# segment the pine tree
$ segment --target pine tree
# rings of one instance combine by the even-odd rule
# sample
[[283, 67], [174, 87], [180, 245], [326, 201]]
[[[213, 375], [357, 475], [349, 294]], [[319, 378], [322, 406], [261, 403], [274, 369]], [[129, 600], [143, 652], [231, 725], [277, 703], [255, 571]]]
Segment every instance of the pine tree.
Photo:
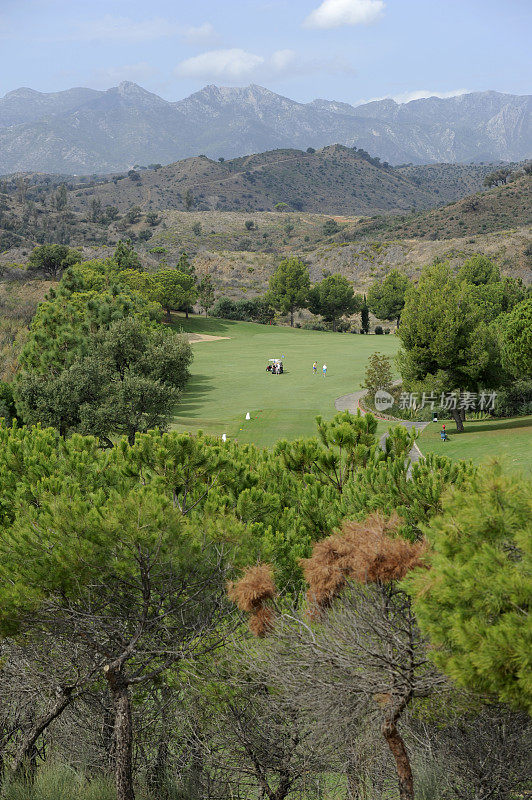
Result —
[[120, 239], [112, 256], [112, 260], [119, 269], [141, 269], [141, 263], [138, 255], [132, 246], [130, 240], [124, 241]]
[[354, 293], [352, 284], [343, 276], [339, 274], [334, 274], [326, 277], [320, 282], [314, 285], [309, 293], [309, 302], [308, 306], [312, 313], [320, 315], [328, 322], [332, 323], [332, 330], [336, 330], [337, 321], [344, 316], [353, 314], [360, 310], [362, 305], [362, 298]]
[[153, 277], [157, 287], [157, 299], [166, 311], [167, 318], [169, 321], [172, 310], [184, 310], [187, 316], [197, 297], [197, 290], [194, 276], [188, 272], [183, 272], [178, 269], [165, 269], [156, 273]]
[[[138, 688], [151, 689], [162, 682], [174, 664], [184, 659], [201, 658], [222, 641], [221, 630], [227, 611], [224, 602], [226, 567], [213, 540], [203, 525], [193, 525], [158, 488], [124, 480], [111, 489], [101, 474], [101, 487], [96, 497], [87, 495], [84, 479], [78, 485], [72, 476], [61, 489], [57, 478], [51, 494], [40, 488], [40, 504], [19, 504], [17, 518], [0, 543], [0, 576], [2, 606], [0, 631], [25, 634], [35, 627], [53, 634], [55, 640], [71, 646], [93, 661], [93, 677], [106, 682], [113, 702], [114, 726], [114, 763], [117, 800], [134, 800], [132, 752], [134, 737], [132, 694]], [[78, 463], [78, 475], [85, 471]]]
[[396, 320], [398, 326], [400, 319], [401, 313], [405, 303], [405, 294], [410, 282], [407, 276], [397, 270], [392, 270], [382, 281], [374, 283], [370, 288], [368, 294], [368, 306], [371, 311], [378, 319], [391, 321]]
[[308, 268], [298, 257], [291, 257], [282, 260], [274, 273], [271, 277], [269, 283], [268, 300], [274, 308], [278, 309], [283, 313], [290, 313], [290, 323], [293, 328], [294, 314], [298, 309], [305, 307], [310, 287], [310, 278]]
[[527, 480], [504, 476], [500, 466], [479, 473], [467, 487], [453, 491], [445, 502], [443, 515], [434, 518], [425, 530], [432, 548], [429, 557], [430, 571], [422, 570], [408, 581], [420, 624], [432, 643], [431, 654], [437, 665], [459, 684], [478, 692], [491, 694], [514, 706], [532, 710], [532, 639], [527, 621], [532, 593], [532, 484]]

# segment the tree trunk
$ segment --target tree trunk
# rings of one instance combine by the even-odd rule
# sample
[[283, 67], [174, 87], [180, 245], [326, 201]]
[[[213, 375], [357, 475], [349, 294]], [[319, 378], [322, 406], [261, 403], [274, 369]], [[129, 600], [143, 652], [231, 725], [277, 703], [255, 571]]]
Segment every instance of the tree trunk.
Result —
[[72, 699], [72, 687], [63, 687], [59, 692], [56, 701], [50, 710], [37, 721], [24, 737], [15, 757], [13, 768], [13, 776], [19, 778], [25, 774], [27, 766], [31, 760], [35, 750], [35, 746], [38, 739], [47, 728], [65, 709], [70, 703]]
[[189, 312], [188, 305], [185, 309], [185, 314], [187, 320], [188, 318]]
[[293, 327], [294, 323], [294, 310], [292, 307], [290, 310], [291, 317], [290, 322], [291, 327]]
[[399, 792], [400, 800], [414, 800], [414, 793], [413, 778], [408, 754], [404, 742], [397, 729], [396, 724], [396, 718], [395, 714], [389, 714], [383, 722], [381, 726], [381, 731], [395, 760], [399, 787]]
[[161, 722], [161, 730], [157, 746], [157, 751], [154, 759], [147, 769], [146, 780], [149, 789], [154, 792], [158, 792], [157, 797], [161, 800], [169, 796], [165, 788], [165, 780], [168, 773], [168, 765], [170, 753], [169, 747], [170, 737], [170, 727], [168, 715], [167, 693], [163, 687], [161, 694], [161, 703], [159, 709], [159, 715]]
[[284, 800], [289, 795], [291, 787], [292, 782], [288, 774], [281, 774], [279, 785], [277, 789], [272, 796], [272, 800]]
[[337, 319], [333, 318], [332, 323], [332, 331], [335, 332], [336, 330], [336, 320]]
[[135, 800], [133, 785], [132, 762], [132, 747], [133, 739], [131, 709], [128, 683], [122, 674], [120, 667], [108, 665], [104, 668], [105, 676], [108, 682], [113, 701], [114, 711], [115, 768], [115, 781], [117, 800]]
[[461, 415], [460, 410], [453, 408], [451, 411], [454, 420], [456, 424], [457, 430], [458, 432], [462, 432], [464, 431], [464, 427]]

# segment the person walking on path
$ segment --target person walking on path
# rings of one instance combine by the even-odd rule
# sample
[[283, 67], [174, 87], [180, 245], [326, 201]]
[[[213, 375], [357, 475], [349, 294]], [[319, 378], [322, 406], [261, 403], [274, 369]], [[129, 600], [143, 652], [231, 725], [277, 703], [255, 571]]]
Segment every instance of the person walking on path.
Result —
[[313, 366], [313, 373], [314, 375], [317, 374], [317, 363], [318, 362], [314, 361]]
[[327, 373], [327, 365], [325, 364], [323, 364], [322, 371], [324, 377], [326, 377]]

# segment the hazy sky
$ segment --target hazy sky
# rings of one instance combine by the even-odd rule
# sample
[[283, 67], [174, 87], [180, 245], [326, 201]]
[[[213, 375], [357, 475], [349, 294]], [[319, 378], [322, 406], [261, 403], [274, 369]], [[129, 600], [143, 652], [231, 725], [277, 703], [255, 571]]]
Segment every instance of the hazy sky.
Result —
[[531, 91], [530, 32], [532, 28], [532, 0], [322, 0], [126, 0], [0, 0], [0, 95], [24, 85], [41, 91], [53, 91], [80, 85], [103, 89], [129, 79], [171, 100], [179, 99], [209, 83], [236, 85], [258, 83], [302, 102], [320, 97], [353, 103], [389, 95], [401, 100], [432, 94], [446, 94], [489, 89], [520, 94]]

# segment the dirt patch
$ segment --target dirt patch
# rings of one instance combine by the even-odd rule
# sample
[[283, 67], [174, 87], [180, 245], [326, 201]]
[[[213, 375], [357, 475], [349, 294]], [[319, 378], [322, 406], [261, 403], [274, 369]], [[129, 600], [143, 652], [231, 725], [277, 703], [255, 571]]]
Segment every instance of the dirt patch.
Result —
[[203, 334], [197, 334], [191, 333], [193, 334], [187, 334], [188, 339], [191, 343], [195, 343], [205, 341], [214, 341], [219, 340], [230, 339], [231, 337], [222, 336], [218, 336]]

